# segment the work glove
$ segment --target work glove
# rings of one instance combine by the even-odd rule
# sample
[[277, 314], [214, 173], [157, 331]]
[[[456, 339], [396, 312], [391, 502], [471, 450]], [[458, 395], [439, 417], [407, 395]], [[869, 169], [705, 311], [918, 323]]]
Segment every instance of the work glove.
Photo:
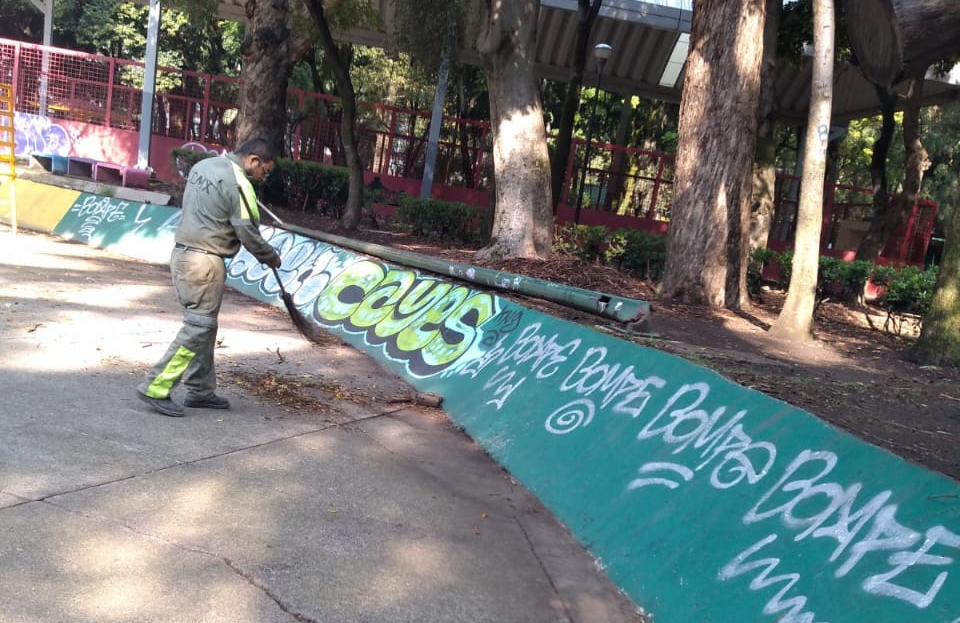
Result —
[[273, 269], [279, 269], [282, 263], [282, 262], [281, 258], [279, 254], [277, 254], [274, 261], [268, 263], [268, 266]]

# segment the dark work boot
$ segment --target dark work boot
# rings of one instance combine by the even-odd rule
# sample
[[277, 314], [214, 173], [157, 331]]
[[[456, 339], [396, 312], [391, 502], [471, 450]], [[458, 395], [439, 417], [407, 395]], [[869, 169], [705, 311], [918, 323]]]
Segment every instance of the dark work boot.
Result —
[[184, 399], [184, 406], [192, 408], [221, 409], [230, 409], [230, 402], [225, 398], [224, 398], [215, 394], [208, 397], [202, 398], [195, 398], [188, 396]]
[[165, 398], [153, 398], [148, 396], [137, 390], [136, 392], [139, 399], [148, 405], [157, 412], [163, 415], [171, 417], [184, 417], [185, 413], [184, 408], [179, 404], [172, 400], [169, 396]]

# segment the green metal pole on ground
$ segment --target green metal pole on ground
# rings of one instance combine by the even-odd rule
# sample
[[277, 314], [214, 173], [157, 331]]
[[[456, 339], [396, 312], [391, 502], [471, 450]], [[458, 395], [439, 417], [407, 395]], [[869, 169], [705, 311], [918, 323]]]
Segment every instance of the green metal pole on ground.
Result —
[[615, 321], [630, 324], [634, 330], [644, 331], [651, 312], [649, 302], [564, 285], [512, 273], [449, 261], [421, 254], [343, 237], [284, 223], [274, 217], [283, 227], [292, 232], [408, 266], [501, 290], [527, 295], [557, 303]]

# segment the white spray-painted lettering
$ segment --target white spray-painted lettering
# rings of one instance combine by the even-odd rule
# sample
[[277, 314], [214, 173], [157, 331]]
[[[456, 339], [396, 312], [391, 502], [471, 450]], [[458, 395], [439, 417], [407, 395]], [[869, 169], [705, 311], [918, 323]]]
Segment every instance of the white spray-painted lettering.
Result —
[[488, 366], [495, 365], [499, 367], [484, 384], [484, 390], [492, 391], [494, 398], [486, 402], [499, 410], [515, 390], [532, 374], [537, 380], [544, 380], [556, 374], [567, 360], [579, 347], [581, 340], [577, 339], [561, 342], [558, 334], [546, 335], [539, 332], [542, 326], [539, 322], [527, 326], [507, 345], [508, 340], [512, 334], [503, 334], [494, 346], [488, 349], [483, 355], [472, 360], [466, 365], [457, 369], [456, 374], [474, 378]]
[[[838, 464], [838, 458], [834, 452], [805, 450], [798, 455], [780, 478], [742, 518], [747, 525], [776, 517], [783, 525], [799, 533], [793, 539], [798, 542], [810, 537], [833, 539], [838, 544], [829, 558], [829, 562], [838, 562], [846, 553], [846, 557], [833, 573], [838, 578], [848, 575], [870, 554], [883, 552], [890, 570], [869, 576], [860, 584], [866, 592], [900, 599], [920, 608], [926, 608], [932, 603], [948, 578], [947, 571], [940, 572], [928, 586], [906, 586], [910, 573], [918, 575], [922, 566], [944, 566], [954, 563], [955, 557], [929, 554], [930, 550], [938, 545], [955, 550], [960, 549], [960, 537], [940, 525], [929, 528], [924, 535], [896, 520], [898, 505], [887, 502], [893, 493], [888, 490], [876, 494], [855, 510], [857, 499], [863, 488], [862, 482], [847, 487], [825, 480]], [[916, 550], [911, 550], [922, 538], [922, 542]]]
[[81, 202], [71, 207], [71, 211], [83, 220], [78, 233], [88, 241], [100, 223], [112, 223], [125, 220], [125, 211], [130, 204], [124, 201], [115, 202], [111, 198], [92, 195], [86, 195]]
[[771, 557], [755, 560], [748, 560], [755, 554], [778, 539], [777, 534], [771, 534], [752, 545], [738, 555], [721, 569], [718, 576], [719, 580], [726, 581], [758, 569], [762, 570], [748, 583], [751, 590], [762, 590], [783, 583], [780, 589], [765, 605], [762, 612], [766, 615], [777, 615], [786, 610], [785, 614], [779, 616], [778, 623], [814, 623], [815, 614], [803, 611], [807, 603], [807, 596], [795, 596], [787, 598], [788, 594], [800, 580], [799, 573], [785, 573], [778, 575], [773, 575], [781, 563], [779, 558]]

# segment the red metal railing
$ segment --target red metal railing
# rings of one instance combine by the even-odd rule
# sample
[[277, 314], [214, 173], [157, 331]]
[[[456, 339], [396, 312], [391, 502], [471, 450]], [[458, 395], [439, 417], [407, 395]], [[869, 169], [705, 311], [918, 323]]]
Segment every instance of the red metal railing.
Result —
[[[139, 131], [144, 68], [142, 63], [0, 39], [0, 82], [13, 84], [17, 94], [16, 111], [44, 118], [39, 138], [24, 137], [24, 149], [36, 151], [71, 142], [71, 129], [57, 127], [57, 119], [122, 130]], [[585, 141], [573, 140], [558, 220], [566, 219], [580, 192], [584, 224], [632, 225], [663, 233], [670, 218], [674, 155], [603, 143], [591, 144], [591, 163], [584, 162]], [[161, 67], [157, 71], [156, 98], [151, 126], [153, 136], [168, 139], [167, 143], [221, 149], [233, 146], [240, 82], [234, 78]], [[410, 189], [422, 177], [431, 112], [375, 103], [360, 103], [357, 130], [361, 158], [371, 173], [385, 176]], [[293, 158], [341, 165], [345, 163], [339, 138], [342, 113], [338, 98], [292, 89], [288, 93], [287, 153]], [[444, 117], [434, 178], [437, 185], [482, 191], [489, 189], [491, 165], [489, 146], [490, 124], [484, 120]], [[824, 249], [835, 249], [846, 222], [870, 220], [870, 190], [829, 184], [824, 201]], [[902, 229], [891, 237], [885, 252], [902, 261], [922, 262], [935, 220], [936, 204], [920, 201]], [[778, 221], [774, 223], [771, 243], [792, 240], [797, 178], [779, 174], [776, 197]], [[151, 154], [151, 166], [160, 171], [169, 171], [165, 154]], [[583, 189], [576, 186], [583, 167], [587, 172]]]

